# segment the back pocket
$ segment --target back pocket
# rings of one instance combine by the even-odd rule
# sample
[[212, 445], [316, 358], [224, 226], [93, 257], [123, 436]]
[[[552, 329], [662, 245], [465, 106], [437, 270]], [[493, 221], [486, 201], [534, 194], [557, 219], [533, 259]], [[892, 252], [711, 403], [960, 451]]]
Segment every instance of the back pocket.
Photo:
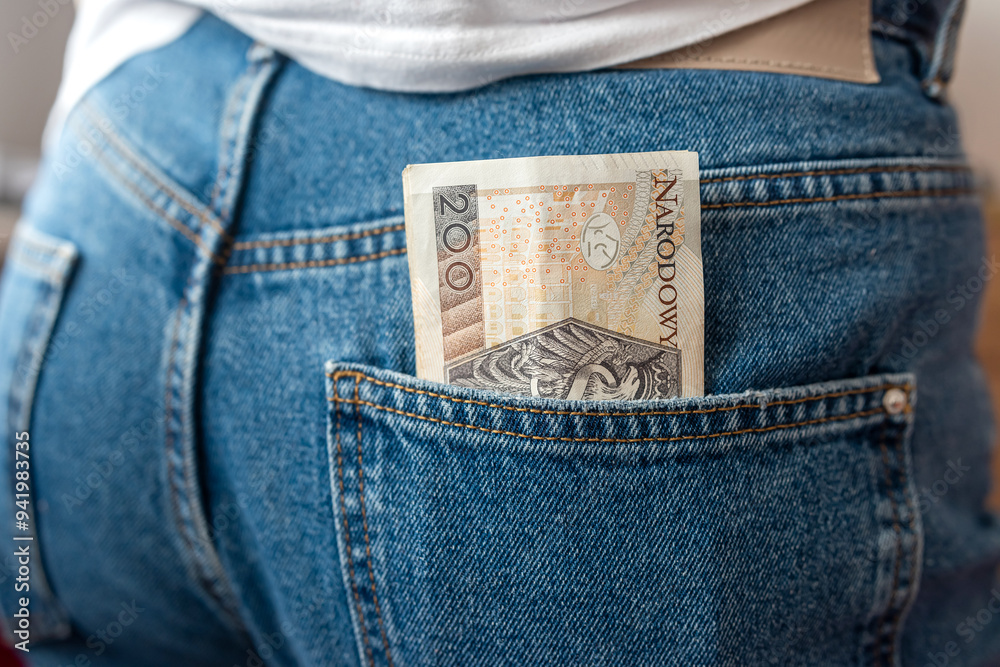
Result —
[[880, 664], [890, 655], [918, 578], [920, 527], [909, 476], [908, 439], [914, 394], [912, 375], [886, 375], [746, 394], [636, 402], [586, 402], [520, 398], [438, 384], [354, 364], [329, 363], [328, 374], [330, 472], [341, 568], [362, 665], [571, 665]]
[[4, 428], [0, 458], [3, 481], [0, 485], [0, 537], [5, 544], [0, 562], [0, 601], [8, 640], [15, 644], [28, 640], [32, 643], [48, 639], [65, 638], [71, 633], [67, 615], [49, 587], [43, 566], [41, 548], [35, 522], [37, 514], [33, 495], [32, 452], [36, 444], [30, 437], [32, 412], [35, 390], [78, 252], [72, 243], [52, 237], [22, 224], [18, 229], [7, 257], [0, 299], [0, 385], [0, 421]]

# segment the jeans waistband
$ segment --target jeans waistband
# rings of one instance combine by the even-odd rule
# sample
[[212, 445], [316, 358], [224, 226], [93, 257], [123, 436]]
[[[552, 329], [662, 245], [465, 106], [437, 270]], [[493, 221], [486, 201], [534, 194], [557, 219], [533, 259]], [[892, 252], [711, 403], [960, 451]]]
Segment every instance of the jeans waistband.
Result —
[[919, 73], [924, 89], [929, 96], [936, 98], [942, 97], [953, 72], [957, 35], [965, 7], [965, 0], [873, 0], [873, 30], [886, 37], [904, 40], [914, 47], [918, 55], [920, 67]]

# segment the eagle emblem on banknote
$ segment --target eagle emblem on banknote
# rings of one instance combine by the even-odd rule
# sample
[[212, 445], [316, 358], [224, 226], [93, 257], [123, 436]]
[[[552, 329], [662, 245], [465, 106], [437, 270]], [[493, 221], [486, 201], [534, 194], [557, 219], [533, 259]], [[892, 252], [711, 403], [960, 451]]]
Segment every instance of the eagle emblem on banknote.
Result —
[[571, 318], [455, 362], [448, 368], [448, 381], [456, 385], [528, 396], [577, 400], [630, 400], [674, 397], [680, 395], [681, 379], [680, 350], [637, 339]]

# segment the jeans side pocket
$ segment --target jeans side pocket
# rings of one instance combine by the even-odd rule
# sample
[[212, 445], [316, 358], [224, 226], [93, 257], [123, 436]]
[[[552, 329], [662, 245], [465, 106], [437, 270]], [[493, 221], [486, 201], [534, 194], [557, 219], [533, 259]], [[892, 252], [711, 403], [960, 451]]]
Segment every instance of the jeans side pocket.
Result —
[[70, 242], [52, 237], [22, 224], [18, 230], [8, 257], [0, 299], [0, 338], [5, 342], [0, 354], [0, 387], [5, 393], [0, 404], [0, 423], [4, 426], [2, 461], [5, 482], [0, 485], [0, 515], [5, 527], [0, 533], [13, 545], [0, 564], [0, 606], [3, 610], [5, 632], [12, 643], [66, 638], [71, 631], [67, 614], [49, 586], [43, 563], [43, 550], [38, 537], [31, 471], [33, 442], [30, 433], [35, 388], [45, 363], [51, 337], [78, 254], [76, 247]]

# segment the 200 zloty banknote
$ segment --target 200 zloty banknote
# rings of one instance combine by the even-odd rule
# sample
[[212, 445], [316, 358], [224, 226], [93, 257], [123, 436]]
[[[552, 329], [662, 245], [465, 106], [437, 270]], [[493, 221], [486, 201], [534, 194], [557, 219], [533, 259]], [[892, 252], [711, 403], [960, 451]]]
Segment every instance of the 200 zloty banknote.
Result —
[[429, 380], [520, 395], [583, 400], [642, 399], [703, 395], [704, 308], [697, 153], [672, 152], [545, 157], [411, 165], [403, 172], [407, 243], [412, 290], [418, 376]]

